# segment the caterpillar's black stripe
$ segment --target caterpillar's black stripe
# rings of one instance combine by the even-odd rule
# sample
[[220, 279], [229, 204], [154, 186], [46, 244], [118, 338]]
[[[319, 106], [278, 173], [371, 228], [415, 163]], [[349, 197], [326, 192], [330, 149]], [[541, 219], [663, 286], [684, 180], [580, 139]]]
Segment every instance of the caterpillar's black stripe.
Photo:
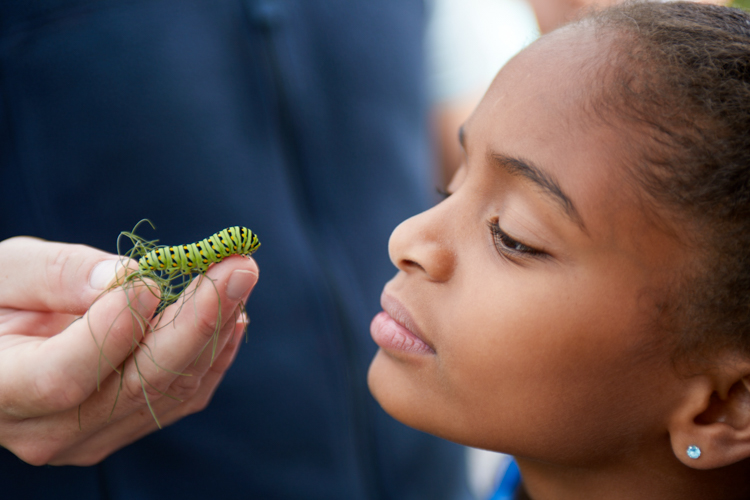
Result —
[[231, 255], [248, 255], [253, 253], [260, 245], [258, 238], [250, 229], [240, 226], [234, 226], [225, 229], [195, 243], [168, 247], [164, 246], [155, 248], [139, 259], [139, 268], [142, 272], [153, 271], [165, 271], [169, 273], [188, 273], [205, 272], [212, 263], [218, 262]]

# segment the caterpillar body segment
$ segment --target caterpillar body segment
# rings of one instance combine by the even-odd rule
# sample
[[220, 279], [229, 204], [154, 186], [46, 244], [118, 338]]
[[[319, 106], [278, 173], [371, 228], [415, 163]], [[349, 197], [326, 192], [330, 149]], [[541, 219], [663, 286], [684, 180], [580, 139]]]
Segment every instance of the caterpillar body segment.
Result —
[[174, 246], [160, 246], [152, 249], [139, 259], [139, 270], [143, 273], [162, 271], [168, 274], [181, 274], [204, 273], [212, 263], [219, 262], [231, 255], [249, 255], [256, 251], [260, 245], [258, 238], [250, 229], [240, 226], [232, 226], [216, 233], [200, 241], [189, 244]]

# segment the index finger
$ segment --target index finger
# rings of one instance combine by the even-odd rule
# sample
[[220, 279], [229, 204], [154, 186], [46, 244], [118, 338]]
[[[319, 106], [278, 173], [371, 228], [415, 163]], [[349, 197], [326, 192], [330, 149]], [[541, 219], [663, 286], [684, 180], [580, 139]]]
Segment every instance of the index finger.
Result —
[[85, 245], [51, 242], [29, 237], [15, 237], [0, 242], [0, 306], [24, 310], [51, 311], [82, 315], [113, 279], [118, 268], [129, 264], [129, 260]]

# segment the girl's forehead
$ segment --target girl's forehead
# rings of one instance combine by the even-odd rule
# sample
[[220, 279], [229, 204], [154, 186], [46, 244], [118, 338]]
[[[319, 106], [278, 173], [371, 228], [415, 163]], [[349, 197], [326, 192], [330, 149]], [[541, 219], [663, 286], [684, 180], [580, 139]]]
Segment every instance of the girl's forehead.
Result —
[[612, 61], [613, 45], [611, 38], [603, 37], [591, 27], [576, 25], [553, 32], [540, 38], [512, 59], [498, 74], [488, 92], [498, 99], [513, 93], [513, 99], [530, 99], [547, 101], [551, 104], [573, 105], [569, 111], [587, 108], [586, 103], [599, 95], [605, 86], [611, 83], [611, 71], [607, 71]]
[[[592, 29], [580, 27], [551, 33], [533, 44], [508, 63], [498, 74], [475, 112], [466, 123], [466, 128], [474, 141], [482, 141], [483, 147], [500, 148], [501, 152], [535, 157], [550, 168], [564, 164], [566, 159], [580, 162], [583, 155], [590, 163], [599, 163], [599, 168], [614, 166], [613, 159], [620, 154], [626, 133], [614, 119], [601, 116], [604, 108], [597, 106], [608, 82], [607, 67], [608, 43], [595, 36]], [[591, 156], [597, 154], [605, 156], [597, 160]], [[606, 142], [606, 148], [601, 148], [602, 142]]]

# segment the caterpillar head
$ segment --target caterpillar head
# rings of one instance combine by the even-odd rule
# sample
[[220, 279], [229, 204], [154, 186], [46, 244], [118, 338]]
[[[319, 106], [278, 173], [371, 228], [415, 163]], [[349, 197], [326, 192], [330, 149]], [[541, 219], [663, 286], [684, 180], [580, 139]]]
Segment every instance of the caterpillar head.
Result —
[[260, 243], [258, 238], [256, 234], [253, 233], [250, 248], [250, 252], [248, 253], [252, 253], [254, 252], [260, 247]]

